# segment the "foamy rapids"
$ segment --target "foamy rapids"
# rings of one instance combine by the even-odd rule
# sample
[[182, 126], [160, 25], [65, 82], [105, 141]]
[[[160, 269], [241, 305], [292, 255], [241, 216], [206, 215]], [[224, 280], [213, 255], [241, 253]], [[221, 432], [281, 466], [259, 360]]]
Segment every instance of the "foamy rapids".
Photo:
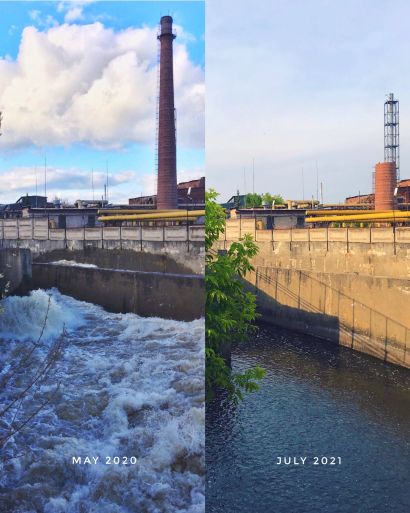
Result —
[[[133, 314], [112, 314], [95, 305], [74, 300], [55, 291], [38, 290], [25, 297], [9, 297], [1, 302], [0, 323], [0, 376], [8, 370], [10, 361], [38, 340], [48, 308], [48, 318], [40, 351], [47, 352], [47, 346], [55, 341], [65, 328], [64, 350], [55, 367], [36, 392], [30, 404], [21, 407], [29, 409], [51, 397], [51, 402], [20, 432], [14, 435], [0, 452], [0, 512], [13, 513], [204, 513], [204, 321], [200, 320], [188, 323], [152, 318], [141, 318]], [[106, 464], [106, 457], [135, 458], [136, 464]], [[73, 464], [72, 457], [99, 457], [98, 464]], [[11, 397], [7, 387], [0, 391], [0, 411]], [[0, 420], [0, 428], [11, 421], [10, 416]], [[56, 394], [56, 382], [61, 384]]]

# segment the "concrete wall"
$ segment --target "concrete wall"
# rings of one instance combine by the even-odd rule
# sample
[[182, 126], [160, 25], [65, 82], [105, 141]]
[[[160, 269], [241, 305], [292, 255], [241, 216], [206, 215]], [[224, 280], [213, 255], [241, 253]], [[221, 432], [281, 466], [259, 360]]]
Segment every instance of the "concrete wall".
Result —
[[27, 248], [31, 250], [34, 256], [58, 250], [83, 250], [89, 248], [96, 248], [112, 250], [124, 249], [158, 255], [167, 255], [180, 265], [185, 265], [192, 272], [197, 274], [204, 273], [205, 260], [204, 245], [204, 226], [183, 227], [179, 226], [171, 227], [121, 227], [62, 229], [49, 229], [47, 220], [39, 219], [14, 219], [10, 220], [0, 220], [0, 248]]
[[410, 281], [382, 277], [362, 276], [354, 274], [337, 274], [309, 272], [291, 269], [283, 269], [257, 266], [254, 273], [250, 273], [247, 277], [248, 283], [257, 296], [258, 308], [264, 321], [313, 335], [374, 356], [389, 362], [410, 368], [410, 303]]
[[50, 252], [39, 254], [34, 261], [39, 263], [54, 262], [62, 260], [73, 260], [79, 263], [93, 264], [100, 268], [110, 269], [129, 270], [149, 272], [155, 272], [181, 274], [194, 274], [190, 266], [178, 262], [167, 254], [163, 253], [154, 254], [143, 251], [137, 252], [130, 249], [101, 249], [97, 247], [87, 247], [83, 249], [68, 249], [54, 250]]
[[[279, 230], [257, 230], [252, 234], [252, 220], [247, 220], [246, 233], [251, 233], [258, 243], [259, 253], [254, 262], [259, 265], [263, 265], [284, 268], [308, 270], [318, 272], [357, 273], [375, 276], [386, 276], [398, 278], [410, 278], [410, 228], [398, 228], [394, 230], [390, 228], [334, 228]], [[239, 225], [230, 223], [216, 245], [217, 249], [226, 249], [230, 243], [239, 239]], [[245, 235], [243, 229], [240, 236]]]
[[8, 292], [12, 293], [16, 291], [24, 291], [28, 285], [31, 279], [31, 254], [29, 250], [23, 249], [0, 249], [0, 298], [7, 288]]
[[[373, 355], [386, 361], [410, 368], [410, 229], [319, 229], [256, 231], [259, 253], [252, 262], [256, 271], [247, 276], [247, 284], [257, 295], [258, 307], [265, 321], [320, 337], [350, 348]], [[221, 239], [217, 245], [219, 249], [226, 249], [233, 240], [237, 240], [237, 232], [227, 232], [233, 239]]]
[[193, 275], [167, 274], [155, 272], [129, 271], [61, 266], [48, 263], [33, 263], [33, 288], [46, 288], [57, 287], [61, 292], [77, 299], [98, 304], [110, 311], [117, 312], [131, 312], [146, 317], [157, 317], [188, 321], [204, 316], [205, 293], [203, 277]]
[[127, 241], [155, 241], [159, 242], [174, 241], [186, 241], [197, 242], [204, 241], [204, 226], [196, 225], [188, 227], [184, 226], [166, 226], [162, 227], [152, 226], [142, 227], [130, 226], [116, 227], [78, 228], [56, 229], [50, 227], [47, 218], [21, 218], [19, 219], [0, 219], [0, 239], [11, 240], [46, 240], [75, 241], [79, 240], [92, 241], [107, 241], [114, 240], [118, 241], [122, 240]]

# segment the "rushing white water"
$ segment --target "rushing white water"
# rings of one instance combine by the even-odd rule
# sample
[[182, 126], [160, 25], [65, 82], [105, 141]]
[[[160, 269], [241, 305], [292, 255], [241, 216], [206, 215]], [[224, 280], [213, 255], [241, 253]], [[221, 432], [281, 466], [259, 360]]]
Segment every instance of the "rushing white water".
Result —
[[52, 262], [51, 263], [60, 265], [69, 266], [79, 267], [94, 268], [98, 268], [98, 266], [94, 264], [82, 263], [78, 262], [74, 260], [68, 260], [62, 259], [64, 260], [60, 260]]
[[[141, 318], [133, 314], [112, 314], [95, 305], [77, 301], [54, 290], [46, 292], [39, 290], [26, 297], [10, 297], [3, 301], [0, 317], [0, 370], [7, 371], [10, 360], [38, 340], [48, 309], [47, 324], [40, 349], [44, 354], [65, 327], [64, 351], [53, 370], [33, 395], [29, 405], [23, 405], [23, 411], [47, 399], [51, 400], [22, 431], [14, 435], [0, 453], [0, 511], [24, 513], [202, 513], [204, 509], [204, 353], [204, 320], [187, 323], [153, 318]], [[10, 383], [0, 394], [0, 411], [10, 398]], [[86, 456], [99, 459], [96, 464], [83, 463]], [[73, 463], [72, 457], [82, 457], [82, 465]], [[0, 427], [11, 420], [0, 418]], [[120, 457], [120, 464], [113, 463], [113, 457]], [[57, 381], [61, 385], [55, 393]]]

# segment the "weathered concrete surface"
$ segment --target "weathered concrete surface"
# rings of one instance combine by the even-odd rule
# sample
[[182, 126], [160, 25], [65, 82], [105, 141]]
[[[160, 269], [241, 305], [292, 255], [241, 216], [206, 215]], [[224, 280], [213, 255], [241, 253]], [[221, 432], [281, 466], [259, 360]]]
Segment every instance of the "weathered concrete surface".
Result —
[[155, 272], [129, 271], [76, 267], [72, 267], [48, 263], [33, 263], [33, 288], [46, 288], [57, 287], [61, 292], [77, 299], [101, 305], [109, 311], [126, 313], [131, 312], [146, 317], [158, 317], [186, 321], [190, 321], [204, 316], [205, 293], [203, 276], [194, 275], [170, 274]]
[[[410, 368], [410, 229], [400, 229], [396, 233], [391, 229], [317, 229], [313, 230], [273, 230], [269, 233], [257, 234], [259, 253], [252, 261], [256, 271], [247, 275], [248, 285], [257, 295], [258, 307], [265, 321], [326, 339], [344, 346], [373, 355], [386, 361]], [[227, 239], [218, 241], [217, 249], [226, 249], [233, 242]]]
[[29, 250], [25, 249], [0, 249], [0, 272], [2, 276], [0, 278], [0, 297], [4, 292], [7, 287], [9, 293], [17, 292], [26, 290], [31, 279], [31, 254]]
[[93, 264], [100, 268], [152, 272], [183, 274], [192, 274], [192, 270], [188, 265], [184, 265], [178, 262], [167, 254], [161, 253], [136, 252], [130, 249], [102, 249], [94, 247], [87, 247], [82, 250], [73, 249], [73, 250], [66, 249], [56, 250], [38, 255], [34, 260], [36, 262], [53, 262], [61, 260], [73, 260], [79, 263]]
[[[166, 241], [116, 240], [98, 240], [94, 241], [86, 240], [49, 240], [29, 239], [25, 240], [7, 239], [0, 239], [0, 245], [4, 248], [26, 248], [31, 250], [34, 260], [40, 255], [42, 255], [56, 251], [62, 251], [66, 250], [76, 252], [89, 249], [120, 250], [128, 250], [137, 254], [142, 253], [163, 256], [167, 259], [171, 259], [179, 265], [187, 268], [189, 273], [200, 274], [204, 274], [205, 264], [205, 253], [203, 241]], [[67, 260], [75, 259], [67, 254]]]
[[91, 247], [103, 249], [127, 249], [137, 252], [145, 252], [153, 254], [165, 254], [179, 263], [188, 267], [193, 273], [204, 273], [205, 261], [204, 245], [205, 229], [204, 225], [182, 226], [136, 226], [56, 229], [50, 226], [47, 218], [23, 218], [19, 219], [0, 219], [0, 248], [28, 248], [36, 255], [62, 249], [79, 250]]
[[322, 243], [311, 243], [310, 248], [307, 242], [292, 242], [291, 249], [287, 243], [276, 243], [274, 247], [271, 243], [258, 242], [259, 252], [254, 262], [259, 265], [328, 273], [354, 273], [373, 276], [383, 276], [401, 279], [410, 277], [410, 248], [397, 246], [395, 254], [393, 244], [389, 243], [383, 243], [368, 245], [359, 243], [351, 244], [347, 253], [344, 244], [332, 243], [328, 247]]
[[362, 276], [354, 274], [339, 274], [319, 273], [296, 270], [257, 266], [254, 273], [250, 273], [246, 278], [257, 298], [258, 308], [264, 321], [313, 335], [374, 356], [389, 362], [410, 368], [410, 281], [383, 277]]

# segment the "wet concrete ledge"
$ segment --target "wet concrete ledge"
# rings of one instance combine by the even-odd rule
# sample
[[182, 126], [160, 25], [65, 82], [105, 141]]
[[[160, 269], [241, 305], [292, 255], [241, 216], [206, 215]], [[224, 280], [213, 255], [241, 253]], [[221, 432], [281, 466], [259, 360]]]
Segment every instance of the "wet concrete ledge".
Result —
[[32, 259], [30, 250], [27, 249], [11, 248], [0, 249], [0, 297], [6, 290], [10, 293], [16, 293], [23, 292], [27, 289], [28, 285], [31, 280], [32, 268]]
[[41, 288], [45, 289], [55, 287], [62, 293], [83, 301], [91, 302], [103, 306], [107, 311], [126, 313], [135, 313], [144, 317], [158, 317], [183, 321], [190, 321], [204, 316], [205, 296], [205, 290], [204, 277], [198, 275], [97, 268], [93, 268], [34, 262], [32, 268], [32, 289]]

